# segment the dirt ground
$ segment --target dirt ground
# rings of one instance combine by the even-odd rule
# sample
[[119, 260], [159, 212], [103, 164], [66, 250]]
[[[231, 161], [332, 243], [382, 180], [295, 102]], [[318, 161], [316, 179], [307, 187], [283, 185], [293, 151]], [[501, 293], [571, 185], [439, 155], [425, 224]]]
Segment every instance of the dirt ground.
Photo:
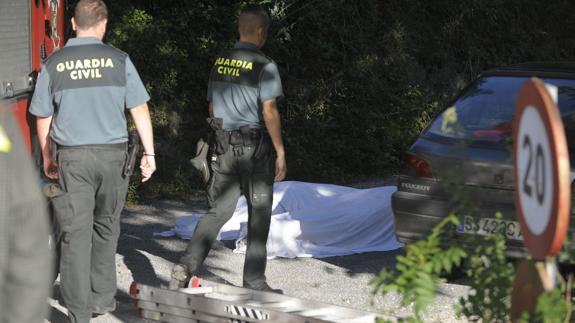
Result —
[[[185, 201], [158, 201], [148, 206], [126, 207], [122, 215], [122, 232], [116, 257], [118, 284], [118, 307], [116, 311], [93, 319], [92, 322], [148, 322], [140, 317], [129, 295], [129, 286], [133, 281], [152, 286], [167, 286], [171, 269], [185, 248], [188, 242], [176, 237], [166, 238], [158, 237], [153, 234], [170, 229], [175, 223], [176, 218], [196, 212], [206, 211], [206, 204], [203, 198], [196, 198]], [[372, 312], [390, 315], [404, 316], [410, 313], [410, 308], [401, 308], [399, 295], [373, 296], [368, 282], [385, 267], [390, 268], [395, 265], [395, 257], [401, 250], [382, 252], [372, 252], [347, 256], [323, 258], [272, 259], [268, 261], [266, 275], [270, 286], [283, 289], [285, 295]], [[206, 260], [202, 274], [205, 279], [228, 283], [240, 287], [244, 255], [232, 252], [233, 241], [217, 242]], [[444, 284], [436, 302], [428, 313], [430, 321], [457, 322], [452, 306], [460, 296], [465, 295], [468, 289], [466, 286]], [[49, 301], [51, 310], [46, 322], [66, 322], [66, 310], [58, 304], [58, 285], [54, 289], [54, 295]], [[375, 186], [376, 182], [362, 187]]]

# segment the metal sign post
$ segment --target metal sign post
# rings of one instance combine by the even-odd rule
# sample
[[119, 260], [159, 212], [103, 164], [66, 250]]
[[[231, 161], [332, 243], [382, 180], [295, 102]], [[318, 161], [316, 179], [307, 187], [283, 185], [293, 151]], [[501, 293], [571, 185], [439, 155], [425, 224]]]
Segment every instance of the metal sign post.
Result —
[[515, 281], [513, 285], [511, 316], [512, 321], [518, 319], [523, 311], [534, 311], [539, 294], [552, 290], [556, 284], [557, 270], [554, 257], [559, 251], [568, 228], [571, 198], [569, 175], [570, 170], [568, 152], [564, 127], [555, 101], [545, 84], [537, 78], [531, 78], [521, 87], [516, 106], [513, 136], [514, 177], [515, 185], [515, 204], [524, 239], [525, 245], [532, 256], [534, 260], [526, 260], [518, 267]]

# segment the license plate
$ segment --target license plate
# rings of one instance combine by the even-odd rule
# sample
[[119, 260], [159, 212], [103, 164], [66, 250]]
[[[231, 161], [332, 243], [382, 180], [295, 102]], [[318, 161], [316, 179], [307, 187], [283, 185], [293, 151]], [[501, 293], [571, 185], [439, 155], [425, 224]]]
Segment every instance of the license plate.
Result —
[[469, 216], [465, 216], [461, 224], [457, 228], [457, 232], [469, 234], [488, 235], [499, 233], [504, 233], [507, 239], [516, 240], [523, 240], [523, 238], [519, 222], [506, 220], [501, 220], [490, 218], [477, 218]]

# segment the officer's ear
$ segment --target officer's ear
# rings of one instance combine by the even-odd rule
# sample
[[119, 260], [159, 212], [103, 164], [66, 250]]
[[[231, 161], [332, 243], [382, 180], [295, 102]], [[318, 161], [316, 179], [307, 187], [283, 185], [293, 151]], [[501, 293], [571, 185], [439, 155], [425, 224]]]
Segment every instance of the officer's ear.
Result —
[[267, 28], [264, 26], [260, 26], [255, 30], [257, 30], [258, 44], [260, 48], [264, 45], [267, 39]]
[[108, 21], [106, 17], [105, 19], [103, 19], [99, 22], [98, 27], [104, 30], [104, 33], [107, 27], [107, 23]]
[[97, 24], [96, 29], [97, 27], [98, 36], [100, 39], [102, 41], [106, 33], [107, 25], [107, 19], [103, 19]]
[[72, 17], [71, 20], [72, 27], [73, 31], [77, 31], [77, 24], [74, 17]]

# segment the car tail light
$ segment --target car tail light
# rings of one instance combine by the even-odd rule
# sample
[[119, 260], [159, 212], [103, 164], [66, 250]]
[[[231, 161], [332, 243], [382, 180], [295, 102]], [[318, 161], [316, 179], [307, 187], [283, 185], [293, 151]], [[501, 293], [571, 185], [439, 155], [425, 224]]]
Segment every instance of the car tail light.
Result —
[[410, 174], [413, 170], [415, 172], [415, 176], [420, 177], [433, 178], [431, 168], [428, 162], [419, 156], [409, 153], [404, 154], [404, 159], [407, 165], [410, 170]]

